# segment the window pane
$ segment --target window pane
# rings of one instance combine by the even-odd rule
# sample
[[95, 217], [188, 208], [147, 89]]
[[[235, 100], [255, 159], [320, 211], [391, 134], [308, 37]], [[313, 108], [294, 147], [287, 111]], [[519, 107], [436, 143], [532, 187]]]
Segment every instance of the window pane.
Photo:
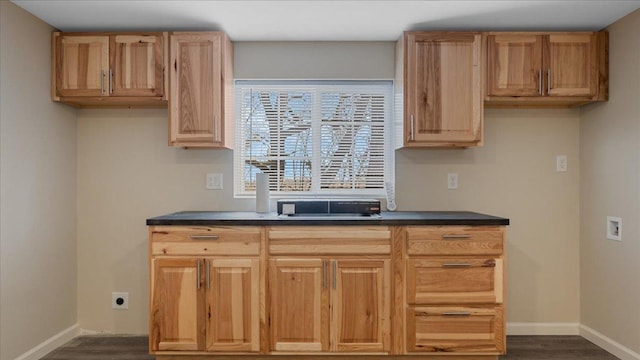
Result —
[[262, 85], [260, 83], [237, 87], [239, 103], [238, 139], [240, 143], [236, 153], [236, 189], [247, 194], [254, 192], [256, 174], [262, 172], [270, 175], [270, 187], [272, 191], [284, 193], [337, 193], [379, 190], [384, 189], [386, 166], [394, 164], [385, 154], [389, 149], [390, 143], [387, 138], [393, 135], [389, 128], [385, 135], [385, 122], [390, 113], [391, 83], [368, 85], [364, 81], [357, 84], [345, 83], [318, 84], [304, 81], [295, 83], [283, 82], [282, 86], [270, 82]]

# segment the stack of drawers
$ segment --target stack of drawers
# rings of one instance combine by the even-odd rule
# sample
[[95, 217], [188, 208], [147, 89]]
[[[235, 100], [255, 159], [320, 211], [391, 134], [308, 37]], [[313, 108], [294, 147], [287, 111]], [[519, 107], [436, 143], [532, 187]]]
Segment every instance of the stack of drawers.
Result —
[[505, 352], [504, 287], [504, 226], [408, 226], [406, 230], [407, 247], [406, 270], [406, 330], [407, 352], [436, 353], [459, 353], [501, 354]]

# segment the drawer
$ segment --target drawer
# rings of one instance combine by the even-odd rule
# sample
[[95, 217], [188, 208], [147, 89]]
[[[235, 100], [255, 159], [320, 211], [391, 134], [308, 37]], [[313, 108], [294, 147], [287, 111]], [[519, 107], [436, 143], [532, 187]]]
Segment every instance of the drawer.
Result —
[[244, 226], [240, 227], [174, 226], [155, 226], [150, 228], [151, 250], [152, 255], [259, 255], [262, 232], [260, 227], [252, 227]]
[[505, 352], [506, 339], [505, 338], [503, 308], [499, 307], [408, 307], [407, 312], [407, 352], [428, 352], [432, 353], [439, 352], [471, 352], [501, 354]]
[[407, 284], [407, 303], [412, 304], [454, 304], [503, 303], [503, 258], [465, 258], [457, 257], [455, 258], [413, 259], [407, 260], [406, 280]]
[[358, 255], [367, 254], [391, 254], [391, 233], [388, 227], [382, 226], [317, 226], [313, 227], [305, 226], [296, 227], [286, 226], [284, 227], [271, 227], [268, 233], [270, 254], [282, 255], [287, 254], [331, 255], [352, 254]]
[[407, 227], [407, 249], [409, 255], [499, 255], [503, 253], [504, 228], [499, 226], [423, 226], [419, 227]]

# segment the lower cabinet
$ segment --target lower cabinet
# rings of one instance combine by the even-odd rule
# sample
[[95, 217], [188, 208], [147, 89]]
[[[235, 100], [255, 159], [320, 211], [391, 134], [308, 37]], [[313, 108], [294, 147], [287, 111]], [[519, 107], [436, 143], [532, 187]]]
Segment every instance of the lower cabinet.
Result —
[[259, 352], [259, 258], [236, 259], [208, 258], [156, 258], [153, 262], [150, 344], [152, 351], [194, 351]]
[[270, 259], [269, 271], [271, 347], [272, 351], [294, 352], [389, 352], [389, 332], [390, 298], [389, 280], [390, 260], [386, 259], [358, 260], [354, 259], [286, 258]]
[[504, 228], [495, 226], [417, 226], [406, 228], [407, 252], [405, 281], [406, 287], [406, 349], [408, 353], [444, 354], [462, 354], [469, 353], [497, 355], [506, 353], [506, 345], [504, 310]]
[[156, 226], [150, 228], [150, 352], [160, 360], [185, 360], [196, 355], [198, 360], [207, 356], [242, 355], [248, 356], [349, 354], [356, 355], [431, 355], [433, 359], [462, 360], [497, 360], [506, 350], [504, 303], [504, 226], [277, 226]]

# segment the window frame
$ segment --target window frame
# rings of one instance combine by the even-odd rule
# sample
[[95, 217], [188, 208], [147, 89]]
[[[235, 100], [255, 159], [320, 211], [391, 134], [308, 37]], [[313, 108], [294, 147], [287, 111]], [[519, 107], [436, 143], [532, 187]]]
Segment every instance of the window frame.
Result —
[[[289, 192], [270, 190], [272, 198], [311, 198], [328, 197], [332, 198], [365, 197], [384, 198], [386, 194], [386, 183], [395, 183], [395, 155], [394, 108], [395, 104], [394, 81], [387, 79], [379, 79], [350, 80], [338, 79], [334, 80], [318, 79], [285, 80], [277, 79], [235, 79], [234, 84], [234, 128], [235, 146], [233, 158], [233, 172], [234, 176], [233, 189], [235, 198], [255, 198], [255, 191], [244, 191], [241, 178], [244, 174], [244, 140], [242, 136], [243, 118], [242, 120], [243, 90], [252, 86], [259, 90], [291, 88], [298, 87], [302, 92], [306, 88], [326, 88], [353, 87], [353, 92], [359, 88], [364, 89], [368, 86], [375, 86], [384, 87], [384, 120], [383, 124], [384, 134], [384, 176], [382, 188], [360, 189], [321, 189], [319, 185], [313, 186], [320, 181], [320, 176], [314, 176], [313, 169], [311, 175], [312, 189], [308, 191], [295, 191]], [[312, 168], [318, 168], [321, 160], [320, 149], [321, 136], [319, 131], [314, 131], [312, 135]], [[320, 99], [315, 99], [312, 114], [317, 115], [312, 118], [311, 129], [322, 127]], [[314, 90], [318, 95], [321, 90]]]

